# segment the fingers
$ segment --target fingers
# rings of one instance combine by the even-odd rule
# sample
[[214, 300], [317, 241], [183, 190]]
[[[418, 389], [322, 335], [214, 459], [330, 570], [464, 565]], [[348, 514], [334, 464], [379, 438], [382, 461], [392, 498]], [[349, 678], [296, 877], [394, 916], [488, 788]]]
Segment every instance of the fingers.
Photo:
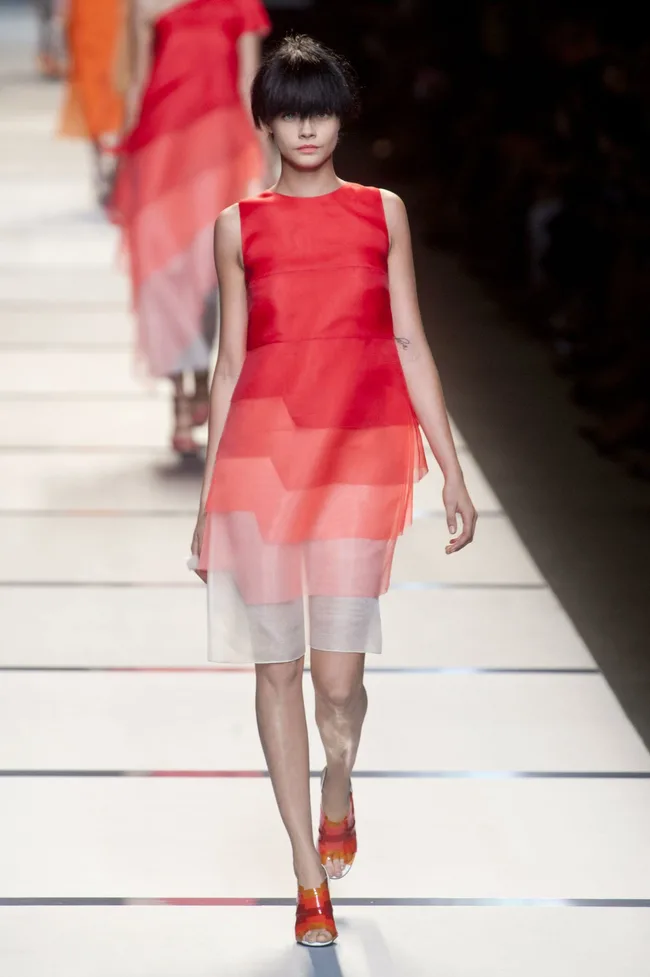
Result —
[[456, 506], [448, 506], [446, 509], [447, 522], [449, 531], [453, 536], [457, 531], [457, 525]]
[[478, 515], [472, 505], [459, 510], [461, 517], [463, 528], [461, 534], [444, 549], [447, 554], [456, 553], [468, 545], [474, 539], [476, 523]]
[[447, 554], [452, 554], [461, 550], [471, 542], [472, 538], [468, 530], [463, 530], [460, 536], [447, 546], [445, 550]]
[[191, 557], [187, 562], [188, 568], [194, 572], [201, 579], [203, 583], [207, 583], [207, 573], [204, 569], [199, 569], [199, 560], [202, 541], [201, 536], [196, 530], [192, 538], [191, 549]]

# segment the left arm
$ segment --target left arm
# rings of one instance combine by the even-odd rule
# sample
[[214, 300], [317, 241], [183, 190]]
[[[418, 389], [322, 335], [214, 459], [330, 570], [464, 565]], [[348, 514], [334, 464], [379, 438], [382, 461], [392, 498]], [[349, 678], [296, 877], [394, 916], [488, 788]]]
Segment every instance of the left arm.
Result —
[[463, 532], [446, 547], [447, 554], [458, 551], [471, 542], [474, 536], [477, 514], [468, 492], [454, 443], [439, 375], [423, 329], [417, 294], [410, 233], [406, 210], [401, 199], [389, 191], [381, 190], [390, 240], [388, 263], [390, 297], [395, 337], [411, 402], [421, 427], [444, 476], [443, 500], [447, 517], [449, 531], [453, 534], [457, 532], [457, 514], [461, 516]]

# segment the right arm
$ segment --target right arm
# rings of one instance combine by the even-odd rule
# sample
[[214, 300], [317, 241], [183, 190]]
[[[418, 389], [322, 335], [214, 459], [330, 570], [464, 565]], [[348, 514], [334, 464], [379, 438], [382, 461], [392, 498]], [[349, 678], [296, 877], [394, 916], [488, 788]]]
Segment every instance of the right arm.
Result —
[[[238, 88], [241, 102], [254, 128], [255, 125], [251, 105], [251, 88], [261, 62], [263, 38], [268, 35], [271, 25], [264, 6], [257, 0], [239, 0], [243, 21], [243, 31], [237, 41], [238, 75]], [[255, 195], [275, 181], [274, 173], [275, 167], [275, 148], [264, 130], [256, 130], [263, 157], [266, 172], [262, 176], [261, 184], [254, 183], [249, 187], [248, 195]]]
[[240, 36], [237, 43], [239, 71], [238, 87], [241, 101], [255, 131], [262, 153], [265, 169], [260, 184], [254, 183], [248, 188], [248, 195], [254, 195], [260, 192], [274, 182], [273, 172], [274, 168], [274, 146], [265, 131], [256, 128], [252, 113], [251, 102], [251, 88], [256, 73], [259, 68], [261, 60], [262, 34], [255, 32], [247, 32]]
[[218, 448], [230, 407], [233, 393], [241, 372], [246, 354], [248, 307], [242, 253], [239, 207], [237, 203], [223, 211], [215, 223], [214, 252], [219, 285], [220, 317], [219, 350], [211, 387], [208, 426], [208, 442], [197, 524], [192, 543], [192, 555], [198, 556], [201, 548], [206, 507]]

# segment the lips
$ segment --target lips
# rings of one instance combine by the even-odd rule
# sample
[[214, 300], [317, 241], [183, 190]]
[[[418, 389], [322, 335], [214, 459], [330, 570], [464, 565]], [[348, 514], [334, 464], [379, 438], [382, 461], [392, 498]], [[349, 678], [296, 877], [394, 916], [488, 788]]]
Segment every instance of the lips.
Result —
[[305, 145], [298, 148], [298, 152], [303, 153], [312, 153], [318, 150], [320, 148], [315, 145]]

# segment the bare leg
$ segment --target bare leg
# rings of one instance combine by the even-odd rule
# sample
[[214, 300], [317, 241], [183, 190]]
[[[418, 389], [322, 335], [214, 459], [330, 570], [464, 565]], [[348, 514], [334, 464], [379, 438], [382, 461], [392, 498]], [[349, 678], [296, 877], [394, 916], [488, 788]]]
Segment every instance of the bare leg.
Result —
[[182, 398], [184, 395], [184, 378], [182, 373], [178, 373], [170, 376], [170, 381], [172, 382], [174, 393], [175, 398]]
[[48, 77], [53, 77], [55, 66], [53, 43], [53, 5], [52, 0], [37, 0], [36, 5], [38, 16], [38, 59], [41, 72]]
[[[322, 883], [324, 876], [317, 850], [314, 843], [309, 786], [309, 747], [302, 685], [304, 658], [294, 662], [256, 665], [256, 711], [259, 732], [278, 807], [292, 846], [294, 868], [299, 884], [307, 888], [316, 888]], [[312, 942], [327, 941], [328, 937], [320, 931], [313, 931], [306, 936]]]
[[90, 138], [90, 144], [92, 160], [93, 182], [97, 203], [103, 206], [105, 188], [102, 165], [102, 148], [99, 138]]
[[[194, 423], [199, 426], [207, 422], [209, 414], [209, 371], [207, 367], [203, 370], [194, 370], [194, 390], [193, 407]], [[218, 289], [214, 288], [205, 298], [201, 318], [201, 327], [202, 335], [209, 349], [213, 347], [217, 331], [218, 309]]]
[[181, 455], [194, 455], [199, 450], [193, 438], [192, 431], [192, 414], [191, 403], [185, 392], [184, 385], [184, 378], [182, 372], [170, 376], [174, 391], [174, 404], [175, 424], [172, 439], [172, 448]]
[[[327, 774], [323, 791], [323, 808], [328, 818], [334, 821], [343, 821], [349, 813], [350, 778], [356, 758], [368, 702], [363, 680], [365, 658], [364, 654], [319, 651], [312, 649], [311, 664], [316, 703], [316, 719], [327, 760]], [[331, 877], [335, 878], [343, 873], [344, 867], [337, 859], [330, 869]]]
[[192, 403], [193, 422], [197, 427], [207, 422], [209, 415], [209, 375], [208, 371], [194, 371], [194, 392]]
[[205, 399], [209, 397], [209, 373], [206, 369], [205, 371], [195, 371], [194, 375], [195, 391], [195, 396], [201, 399]]

